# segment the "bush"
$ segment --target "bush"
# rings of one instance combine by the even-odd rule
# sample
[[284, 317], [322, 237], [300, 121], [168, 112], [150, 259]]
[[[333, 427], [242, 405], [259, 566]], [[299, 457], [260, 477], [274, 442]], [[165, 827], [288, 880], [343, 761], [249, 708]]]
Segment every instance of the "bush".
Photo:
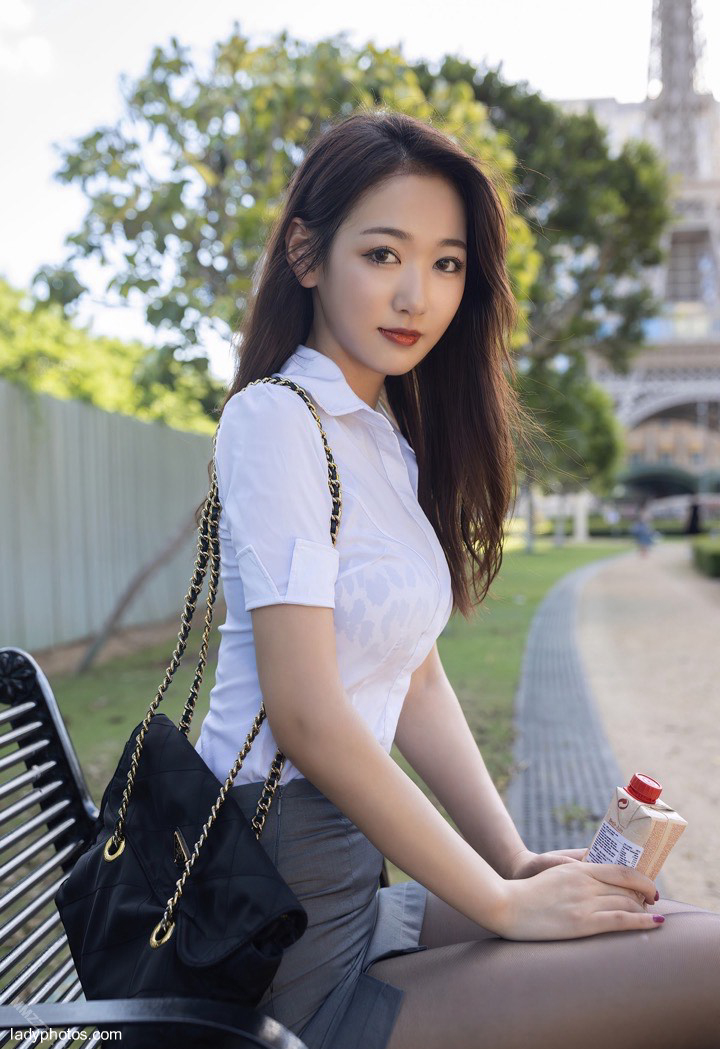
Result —
[[[633, 519], [624, 517], [615, 525], [608, 524], [601, 513], [590, 513], [588, 521], [589, 535], [593, 537], [632, 538]], [[683, 536], [685, 532], [685, 519], [654, 517], [650, 523], [653, 530], [664, 536]], [[555, 531], [555, 519], [547, 518], [536, 522], [536, 536], [552, 536]], [[703, 520], [702, 531], [713, 533], [720, 525], [718, 518], [706, 515]], [[573, 531], [573, 522], [570, 514], [565, 520], [565, 536], [571, 536]], [[517, 529], [524, 534], [524, 522]]]
[[696, 540], [692, 543], [693, 561], [695, 568], [705, 575], [715, 578], [720, 578], [720, 538], [705, 538]]

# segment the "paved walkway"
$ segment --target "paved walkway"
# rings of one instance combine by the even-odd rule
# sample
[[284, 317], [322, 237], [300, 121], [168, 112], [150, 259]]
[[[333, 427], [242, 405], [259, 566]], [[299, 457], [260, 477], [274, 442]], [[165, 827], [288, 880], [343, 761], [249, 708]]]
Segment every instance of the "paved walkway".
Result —
[[623, 777], [607, 738], [582, 664], [574, 635], [579, 594], [584, 584], [608, 564], [601, 560], [564, 576], [548, 593], [535, 614], [528, 637], [516, 699], [514, 764], [517, 771], [508, 788], [504, 799], [527, 847], [539, 853], [556, 849], [586, 847], [607, 808], [613, 790]]
[[583, 586], [578, 607], [577, 638], [580, 655], [610, 743], [624, 773], [643, 770], [663, 783], [666, 799], [689, 823], [663, 868], [666, 895], [720, 912], [720, 581], [701, 576], [692, 568], [689, 542], [664, 541], [652, 549], [645, 560], [635, 553], [607, 565]]
[[688, 543], [664, 542], [642, 559], [635, 551], [586, 566], [561, 580], [548, 594], [536, 614], [529, 635], [516, 702], [515, 776], [506, 793], [506, 802], [528, 847], [536, 851], [587, 846], [616, 786], [636, 771], [645, 771], [664, 784], [666, 797], [688, 821], [688, 828], [666, 863], [657, 881], [662, 894], [720, 911], [720, 640], [720, 584], [697, 575], [690, 565]]

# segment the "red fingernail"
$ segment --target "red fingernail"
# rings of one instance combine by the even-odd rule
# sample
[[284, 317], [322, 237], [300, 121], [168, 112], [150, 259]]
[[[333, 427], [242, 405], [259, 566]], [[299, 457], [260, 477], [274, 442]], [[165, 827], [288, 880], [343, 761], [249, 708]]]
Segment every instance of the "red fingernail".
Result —
[[666, 920], [664, 916], [657, 915], [653, 915], [653, 921], [657, 923], [662, 923]]
[[660, 896], [659, 891], [656, 891], [655, 898], [656, 903], [659, 900]]

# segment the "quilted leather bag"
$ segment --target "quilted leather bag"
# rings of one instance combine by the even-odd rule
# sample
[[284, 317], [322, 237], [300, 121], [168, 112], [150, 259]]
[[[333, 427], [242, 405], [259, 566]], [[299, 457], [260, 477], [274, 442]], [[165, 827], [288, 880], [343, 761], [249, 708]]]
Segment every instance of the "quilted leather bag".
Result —
[[[178, 644], [156, 696], [143, 719], [132, 732], [102, 798], [94, 843], [82, 854], [54, 896], [86, 999], [179, 996], [218, 998], [253, 1007], [258, 1003], [277, 971], [284, 949], [296, 942], [307, 928], [307, 914], [258, 841], [286, 759], [278, 749], [252, 821], [248, 821], [229, 790], [266, 716], [264, 702], [234, 763], [222, 785], [187, 738], [206, 661], [213, 606], [220, 574], [218, 527], [220, 508], [215, 461], [217, 430], [213, 442], [212, 480], [198, 533], [197, 559], [184, 610]], [[157, 710], [185, 650], [196, 602], [210, 565], [203, 641], [191, 691], [178, 725]], [[341, 516], [341, 491], [337, 470], [316, 409], [306, 391], [286, 378], [269, 376], [247, 384], [270, 382], [290, 387], [304, 400], [320, 429], [328, 464], [328, 482], [333, 502], [330, 529], [334, 546]]]

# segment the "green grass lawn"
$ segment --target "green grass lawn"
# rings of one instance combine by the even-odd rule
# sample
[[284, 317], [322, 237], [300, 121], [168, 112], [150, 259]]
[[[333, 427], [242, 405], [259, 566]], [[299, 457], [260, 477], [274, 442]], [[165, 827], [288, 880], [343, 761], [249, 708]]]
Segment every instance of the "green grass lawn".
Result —
[[473, 623], [455, 614], [437, 642], [443, 664], [457, 694], [492, 777], [499, 790], [503, 792], [510, 778], [513, 737], [512, 724], [515, 692], [518, 682], [526, 639], [535, 611], [552, 586], [565, 575], [591, 562], [632, 549], [627, 541], [599, 540], [556, 548], [549, 539], [537, 541], [535, 553], [527, 554], [518, 541], [512, 548], [506, 548], [501, 569]]
[[[585, 544], [555, 547], [550, 539], [537, 540], [535, 553], [527, 555], [518, 539], [510, 539], [506, 547], [502, 568], [472, 623], [454, 614], [437, 643], [441, 657], [493, 779], [502, 794], [512, 773], [513, 706], [525, 642], [535, 610], [549, 589], [564, 575], [588, 563], [632, 548], [626, 540], [592, 540]], [[55, 676], [51, 683], [96, 803], [118, 760], [122, 746], [134, 726], [143, 718], [162, 681], [177, 640], [177, 632], [170, 632], [166, 642], [91, 669], [86, 675]], [[205, 605], [196, 612], [191, 638], [196, 637], [159, 708], [175, 720], [179, 717], [190, 690], [200, 644]], [[208, 664], [189, 738], [195, 741], [208, 704], [220, 636], [216, 627], [224, 621], [224, 607], [215, 607]], [[423, 787], [395, 747], [393, 758]], [[405, 876], [390, 864], [392, 881]]]
[[[550, 539], [537, 540], [533, 554], [525, 553], [523, 541], [518, 536], [506, 544], [502, 567], [472, 623], [457, 614], [453, 615], [437, 643], [443, 665], [457, 695], [492, 778], [502, 795], [512, 775], [513, 722], [514, 700], [527, 636], [535, 611], [552, 586], [565, 575], [591, 562], [630, 550], [633, 544], [623, 540], [593, 540], [584, 544], [556, 547]], [[393, 757], [426, 794], [449, 821], [453, 822], [394, 746]], [[388, 861], [391, 883], [406, 879], [407, 875]]]

